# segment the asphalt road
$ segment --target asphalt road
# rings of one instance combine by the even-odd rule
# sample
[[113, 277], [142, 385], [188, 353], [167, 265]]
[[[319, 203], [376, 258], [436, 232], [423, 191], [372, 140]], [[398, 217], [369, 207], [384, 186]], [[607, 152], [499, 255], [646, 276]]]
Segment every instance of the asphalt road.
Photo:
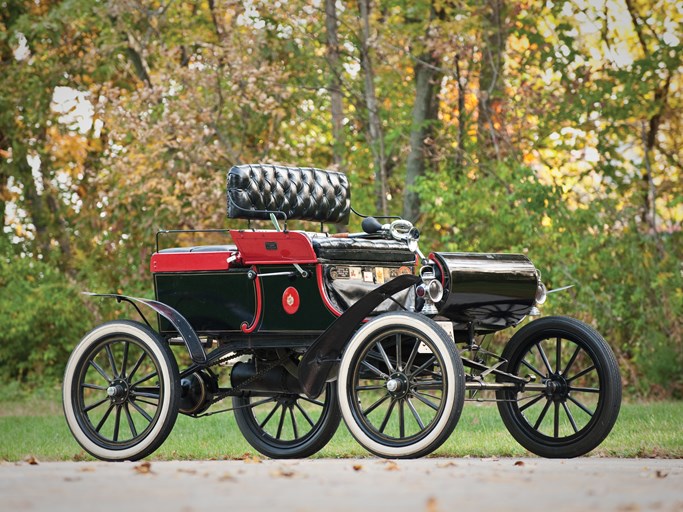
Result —
[[70, 462], [0, 463], [0, 510], [9, 512], [34, 510], [49, 511], [197, 511], [222, 510], [231, 512], [256, 510], [301, 511], [455, 512], [460, 511], [570, 511], [599, 510], [635, 511], [641, 510], [683, 511], [683, 460], [585, 458], [569, 460], [521, 459], [454, 459], [427, 458], [411, 461], [387, 461], [379, 459], [315, 459], [288, 461], [251, 459], [234, 461], [184, 461], [128, 463]]

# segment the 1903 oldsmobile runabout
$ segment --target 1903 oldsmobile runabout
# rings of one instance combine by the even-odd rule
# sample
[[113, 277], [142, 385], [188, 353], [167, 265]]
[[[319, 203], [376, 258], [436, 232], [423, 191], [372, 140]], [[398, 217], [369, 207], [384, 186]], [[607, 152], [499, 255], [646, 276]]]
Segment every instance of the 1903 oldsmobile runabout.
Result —
[[[617, 363], [606, 341], [589, 326], [568, 317], [544, 317], [526, 324], [511, 337], [499, 356], [481, 347], [484, 335], [516, 326], [545, 301], [547, 292], [534, 265], [524, 255], [435, 252], [426, 256], [418, 249], [419, 231], [406, 220], [388, 217], [386, 225], [369, 216], [362, 220], [363, 233], [330, 235], [323, 232], [324, 223], [346, 224], [351, 211], [347, 178], [338, 172], [266, 165], [233, 166], [228, 175], [227, 202], [229, 218], [273, 221], [273, 229], [224, 230], [233, 244], [159, 249], [160, 232], [151, 262], [156, 301], [112, 294], [103, 296], [131, 303], [144, 321], [110, 321], [89, 332], [75, 348], [65, 369], [64, 410], [71, 432], [86, 451], [103, 460], [135, 460], [149, 455], [165, 441], [180, 413], [195, 417], [217, 412], [209, 407], [230, 396], [237, 423], [246, 440], [261, 453], [275, 458], [306, 457], [326, 446], [343, 418], [353, 436], [366, 450], [386, 458], [422, 457], [439, 447], [455, 429], [466, 397], [492, 391], [504, 424], [517, 441], [530, 451], [545, 457], [572, 457], [585, 454], [602, 442], [616, 421], [621, 401], [621, 384]], [[286, 223], [293, 218], [320, 223], [320, 232], [289, 231]], [[176, 358], [170, 346], [183, 345], [188, 355]], [[147, 307], [157, 314], [154, 326], [144, 316]]]

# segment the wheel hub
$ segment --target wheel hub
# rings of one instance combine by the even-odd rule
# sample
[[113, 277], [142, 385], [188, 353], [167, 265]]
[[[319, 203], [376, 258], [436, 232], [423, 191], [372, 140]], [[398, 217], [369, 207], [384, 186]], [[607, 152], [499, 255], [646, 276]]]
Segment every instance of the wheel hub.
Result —
[[570, 388], [568, 383], [562, 375], [558, 374], [554, 374], [545, 382], [546, 386], [546, 395], [554, 401], [558, 402], [562, 402], [566, 401], [569, 395]]
[[122, 404], [127, 400], [128, 396], [128, 385], [126, 381], [121, 379], [115, 379], [107, 389], [107, 394], [113, 403], [118, 404]]
[[397, 398], [401, 398], [405, 397], [409, 390], [408, 379], [405, 374], [401, 372], [398, 372], [391, 374], [389, 380], [387, 380], [385, 385], [387, 390], [392, 397]]

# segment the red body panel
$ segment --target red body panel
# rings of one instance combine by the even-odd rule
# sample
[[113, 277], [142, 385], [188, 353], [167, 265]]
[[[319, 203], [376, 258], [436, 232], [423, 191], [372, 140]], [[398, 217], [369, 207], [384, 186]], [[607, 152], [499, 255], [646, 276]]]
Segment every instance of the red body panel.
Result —
[[240, 258], [245, 265], [279, 264], [296, 263], [302, 264], [317, 263], [317, 258], [309, 239], [305, 234], [298, 232], [252, 231], [231, 230], [230, 233], [240, 253]]
[[227, 251], [221, 252], [180, 252], [176, 253], [170, 252], [154, 253], [151, 258], [150, 265], [151, 273], [170, 272], [205, 271], [227, 270], [230, 266], [228, 260], [234, 253]]

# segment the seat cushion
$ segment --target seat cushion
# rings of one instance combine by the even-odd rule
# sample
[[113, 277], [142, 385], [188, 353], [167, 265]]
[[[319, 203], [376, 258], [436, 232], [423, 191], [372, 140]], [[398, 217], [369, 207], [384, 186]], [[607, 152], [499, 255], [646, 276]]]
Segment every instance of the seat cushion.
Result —
[[321, 236], [311, 238], [313, 247], [319, 259], [329, 261], [362, 262], [379, 262], [409, 264], [413, 264], [415, 260], [415, 254], [409, 250], [405, 243], [393, 240], [358, 238], [338, 238]]
[[228, 174], [227, 197], [228, 217], [233, 218], [269, 220], [269, 213], [281, 213], [276, 217], [280, 220], [293, 219], [347, 224], [350, 211], [350, 191], [347, 178], [343, 173], [312, 168], [303, 168], [272, 165], [253, 164], [233, 166]]

